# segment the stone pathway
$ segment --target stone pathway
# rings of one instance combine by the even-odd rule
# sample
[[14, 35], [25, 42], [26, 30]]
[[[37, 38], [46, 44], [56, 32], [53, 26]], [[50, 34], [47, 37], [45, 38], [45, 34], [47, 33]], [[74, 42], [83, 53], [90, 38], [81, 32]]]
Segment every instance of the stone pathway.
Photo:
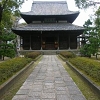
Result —
[[57, 55], [44, 55], [44, 57], [43, 58], [35, 68], [28, 78], [26, 80], [22, 86], [13, 98], [12, 100], [86, 100], [85, 98], [80, 91], [69, 75], [64, 68], [61, 63], [56, 56]]

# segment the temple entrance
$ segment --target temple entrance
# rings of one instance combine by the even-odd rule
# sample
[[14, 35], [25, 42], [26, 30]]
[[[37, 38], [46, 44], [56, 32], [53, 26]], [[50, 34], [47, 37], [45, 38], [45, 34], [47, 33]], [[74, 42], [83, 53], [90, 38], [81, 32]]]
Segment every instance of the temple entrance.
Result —
[[46, 50], [54, 50], [55, 48], [55, 38], [53, 37], [47, 37], [45, 43], [46, 41]]
[[47, 50], [56, 50], [58, 47], [57, 41], [57, 37], [52, 37], [54, 36], [50, 37], [43, 37], [43, 42], [42, 49]]
[[38, 31], [36, 34], [32, 34], [23, 36], [21, 41], [23, 42], [20, 42], [21, 44], [22, 49], [25, 50], [62, 50], [73, 49], [77, 49], [77, 35], [73, 35], [65, 34], [64, 33], [62, 34], [55, 32], [56, 33], [50, 32], [52, 33], [47, 32], [40, 34]]

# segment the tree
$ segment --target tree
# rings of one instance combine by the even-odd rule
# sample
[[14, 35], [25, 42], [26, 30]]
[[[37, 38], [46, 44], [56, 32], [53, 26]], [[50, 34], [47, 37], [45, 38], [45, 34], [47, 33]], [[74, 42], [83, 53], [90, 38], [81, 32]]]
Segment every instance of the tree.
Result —
[[[86, 21], [84, 25], [85, 29], [84, 33], [86, 36], [86, 40], [87, 40], [85, 45], [80, 49], [82, 50], [80, 50], [83, 55], [85, 56], [89, 56], [90, 57], [92, 53], [93, 55], [98, 52], [98, 49], [100, 45], [100, 7], [99, 10], [96, 11], [94, 19], [93, 18], [92, 16], [92, 21], [88, 20], [87, 23]], [[75, 0], [75, 2], [78, 7], [78, 8], [83, 9], [81, 8], [85, 9], [92, 6], [94, 7], [100, 5], [100, 1], [92, 0]], [[91, 26], [92, 24], [92, 28]]]
[[100, 1], [90, 0], [75, 0], [75, 2], [77, 6], [78, 7], [82, 9], [83, 8], [87, 8], [91, 6], [95, 6], [100, 4]]
[[4, 29], [4, 28], [8, 29], [12, 27], [13, 21], [12, 22], [13, 16], [19, 16], [19, 8], [24, 1], [25, 0], [3, 0], [1, 1], [0, 2], [0, 34], [2, 34], [2, 32]]
[[3, 16], [3, 12], [8, 11], [11, 13], [16, 14], [18, 14], [19, 10], [20, 9], [18, 9], [25, 0], [4, 0], [0, 1], [0, 23], [1, 21]]
[[11, 57], [9, 58], [15, 57], [15, 52], [16, 54], [15, 49], [14, 39], [16, 38], [16, 35], [10, 32], [6, 32], [6, 33], [1, 35], [0, 38], [2, 41], [0, 45], [0, 54], [2, 57], [4, 61], [4, 57], [6, 56], [7, 57]]
[[94, 20], [96, 27], [97, 32], [98, 31], [100, 37], [100, 6], [99, 9], [96, 11], [95, 16], [95, 20]]
[[[21, 5], [25, 0], [0, 0], [0, 34], [1, 40], [0, 38], [0, 43], [2, 46], [0, 49], [2, 49], [4, 47], [5, 49], [8, 44], [2, 40], [2, 37], [6, 35], [10, 36], [9, 31], [11, 34], [11, 28], [14, 22], [16, 16], [19, 16], [19, 11], [20, 13], [19, 8]], [[4, 45], [2, 45], [3, 42]], [[5, 47], [3, 46], [5, 45]]]
[[98, 50], [100, 43], [100, 39], [97, 29], [97, 27], [93, 27], [93, 25], [91, 28], [92, 22], [91, 23], [90, 19], [86, 21], [84, 25], [85, 30], [84, 33], [86, 37], [86, 44], [82, 47], [80, 51], [83, 56], [91, 57], [91, 54], [95, 55], [98, 51]]
[[5, 29], [10, 30], [12, 26], [15, 19], [14, 17], [19, 16], [19, 11], [20, 13], [19, 8], [20, 8], [22, 4], [25, 0], [0, 0], [0, 35], [3, 34], [4, 30]]

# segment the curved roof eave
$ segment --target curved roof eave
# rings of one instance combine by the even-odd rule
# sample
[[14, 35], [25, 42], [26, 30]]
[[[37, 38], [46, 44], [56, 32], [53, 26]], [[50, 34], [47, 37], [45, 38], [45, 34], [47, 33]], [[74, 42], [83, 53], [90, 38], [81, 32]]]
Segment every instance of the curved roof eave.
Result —
[[59, 13], [60, 12], [54, 13], [50, 12], [52, 13], [40, 13], [42, 14], [38, 13], [40, 14], [36, 14], [32, 11], [28, 11], [30, 12], [21, 12], [21, 15], [26, 15], [31, 16], [29, 15], [36, 16], [43, 16], [48, 15], [46, 16], [53, 15], [70, 15], [68, 14], [72, 15], [70, 14], [81, 13], [78, 11], [70, 11]]
[[[56, 16], [56, 17], [60, 18], [59, 20], [65, 20], [69, 22], [69, 23], [73, 23], [74, 21], [78, 16], [80, 12], [78, 11], [74, 12], [65, 14], [57, 15], [36, 15], [32, 14], [22, 13], [20, 14], [21, 16], [26, 22], [27, 23], [29, 24], [30, 22], [31, 24], [34, 18], [37, 19], [39, 19], [41, 16], [42, 20], [44, 17], [51, 17], [52, 18]], [[64, 17], [62, 18], [59, 17]], [[41, 21], [41, 20], [40, 19], [40, 21]]]
[[24, 26], [20, 26], [15, 28], [12, 28], [12, 31], [17, 31], [15, 32], [20, 31], [76, 31], [74, 30], [79, 31], [84, 31], [84, 27], [79, 26], [71, 24], [72, 23], [66, 23], [60, 22], [62, 23], [43, 23], [29, 24]]

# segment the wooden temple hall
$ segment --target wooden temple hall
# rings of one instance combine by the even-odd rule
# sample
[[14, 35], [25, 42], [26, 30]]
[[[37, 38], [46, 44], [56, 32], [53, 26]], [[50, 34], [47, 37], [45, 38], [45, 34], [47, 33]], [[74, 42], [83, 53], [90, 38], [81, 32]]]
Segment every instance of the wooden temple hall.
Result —
[[22, 49], [23, 50], [62, 50], [73, 49], [77, 49], [78, 47], [78, 36], [82, 34], [85, 28], [78, 26], [72, 24], [79, 14], [79, 12], [77, 11], [69, 11], [66, 1], [34, 1], [31, 8], [31, 11], [27, 12], [23, 12], [20, 14], [22, 18], [26, 21], [27, 24], [24, 26], [13, 27], [12, 30], [14, 33], [20, 36], [20, 46]]

